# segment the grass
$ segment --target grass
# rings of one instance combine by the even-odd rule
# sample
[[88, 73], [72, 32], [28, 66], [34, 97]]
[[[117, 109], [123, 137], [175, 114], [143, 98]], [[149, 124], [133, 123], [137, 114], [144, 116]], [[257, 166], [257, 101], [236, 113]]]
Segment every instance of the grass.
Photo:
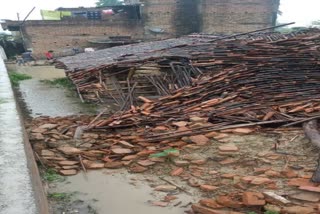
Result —
[[32, 77], [26, 74], [14, 72], [9, 72], [9, 77], [11, 82], [14, 87], [15, 87], [19, 86], [19, 82], [24, 80], [31, 79]]
[[73, 83], [67, 78], [65, 77], [63, 78], [59, 78], [52, 80], [41, 80], [41, 82], [54, 86], [66, 88], [71, 89], [75, 88], [74, 87]]
[[72, 195], [73, 194], [63, 193], [49, 193], [48, 196], [48, 198], [53, 200], [62, 201], [70, 200], [70, 199]]
[[60, 182], [65, 180], [65, 178], [58, 174], [57, 173], [54, 169], [47, 169], [43, 174], [43, 179], [48, 182]]

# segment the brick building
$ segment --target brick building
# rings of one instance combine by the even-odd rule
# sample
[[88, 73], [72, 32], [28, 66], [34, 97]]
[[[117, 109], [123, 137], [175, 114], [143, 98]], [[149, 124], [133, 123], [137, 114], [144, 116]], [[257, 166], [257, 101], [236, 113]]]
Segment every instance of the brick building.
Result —
[[[107, 43], [109, 42], [91, 42], [94, 41], [106, 41], [111, 39], [124, 38], [134, 41], [162, 39], [171, 37], [175, 37], [191, 33], [198, 32], [214, 34], [228, 34], [245, 32], [275, 25], [280, 0], [142, 0], [137, 5], [137, 0], [132, 4], [113, 7], [107, 7], [120, 11], [127, 11], [102, 20], [76, 19], [71, 18], [58, 21], [49, 21], [45, 20], [27, 21], [22, 24], [17, 21], [8, 21], [2, 24], [3, 28], [13, 31], [19, 31], [23, 33], [26, 48], [32, 48], [35, 55], [40, 57], [48, 50], [52, 50], [58, 55], [69, 55], [73, 47], [91, 47], [97, 44]], [[67, 10], [86, 10], [89, 11], [107, 9], [105, 8], [69, 8]], [[60, 8], [57, 10], [66, 10], [65, 8]]]

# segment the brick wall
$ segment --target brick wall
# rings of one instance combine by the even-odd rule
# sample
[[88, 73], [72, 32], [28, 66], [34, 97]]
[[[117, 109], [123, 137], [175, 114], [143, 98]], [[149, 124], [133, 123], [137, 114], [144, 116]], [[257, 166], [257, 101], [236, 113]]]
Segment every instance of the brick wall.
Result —
[[[96, 38], [114, 36], [130, 36], [134, 39], [154, 40], [175, 37], [188, 34], [195, 32], [199, 32], [221, 34], [228, 34], [246, 32], [262, 28], [269, 27], [275, 24], [275, 17], [279, 4], [279, 0], [141, 0], [142, 4], [141, 9], [142, 19], [119, 19], [99, 21], [80, 20], [56, 21], [27, 21], [24, 26], [23, 30], [27, 47], [31, 47], [35, 55], [42, 58], [47, 50], [52, 50], [59, 56], [70, 54], [73, 47], [84, 47], [93, 46], [87, 41]], [[151, 29], [161, 29], [165, 31], [161, 33], [156, 33]]]
[[175, 11], [174, 23], [173, 23], [175, 27], [177, 36], [181, 35], [185, 35], [196, 32], [201, 32], [202, 19], [202, 15], [200, 9], [200, 5], [201, 5], [199, 0], [177, 0], [176, 2], [177, 6], [176, 13]]
[[273, 0], [202, 0], [202, 28], [202, 32], [207, 33], [222, 33], [226, 34], [246, 32], [262, 28], [269, 27], [273, 26], [274, 22], [274, 16], [278, 8], [277, 1]]
[[35, 56], [40, 58], [44, 57], [44, 53], [49, 50], [53, 50], [56, 56], [70, 55], [73, 47], [81, 48], [93, 46], [87, 40], [106, 38], [106, 39], [110, 36], [130, 36], [134, 39], [142, 39], [144, 32], [142, 25], [139, 21], [131, 20], [129, 21], [114, 21], [116, 22], [109, 21], [105, 22], [101, 21], [35, 21], [27, 22], [24, 27], [23, 30], [27, 47], [32, 48]]
[[[159, 27], [164, 29], [169, 37], [184, 35], [195, 32], [213, 33], [220, 34], [226, 34], [246, 32], [272, 26], [275, 24], [275, 15], [278, 9], [279, 4], [279, 0], [144, 0], [143, 12], [146, 26], [151, 27]], [[165, 35], [158, 35], [158, 37], [162, 37]]]
[[[177, 8], [177, 3], [176, 5], [177, 0], [144, 0], [142, 9], [144, 26], [145, 26], [145, 39], [159, 39], [175, 37], [176, 35], [176, 31], [174, 21], [175, 23], [175, 15]], [[150, 30], [154, 28], [159, 28], [165, 31], [162, 33], [155, 33]]]

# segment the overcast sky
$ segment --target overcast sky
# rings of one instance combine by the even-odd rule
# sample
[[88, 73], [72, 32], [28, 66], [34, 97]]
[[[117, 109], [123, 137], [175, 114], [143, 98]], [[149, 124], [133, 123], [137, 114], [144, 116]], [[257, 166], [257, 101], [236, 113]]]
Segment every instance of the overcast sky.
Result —
[[[0, 0], [3, 2], [0, 7], [0, 19], [8, 19], [17, 20], [17, 13], [19, 13], [22, 20], [35, 5], [36, 8], [33, 12], [28, 19], [41, 19], [40, 13], [40, 9], [54, 10], [59, 7], [76, 7], [83, 6], [85, 7], [94, 6], [97, 0]], [[284, 14], [277, 19], [282, 23], [295, 21], [297, 26], [301, 26], [308, 25], [314, 20], [320, 20], [320, 0], [281, 0], [281, 5], [280, 9]]]

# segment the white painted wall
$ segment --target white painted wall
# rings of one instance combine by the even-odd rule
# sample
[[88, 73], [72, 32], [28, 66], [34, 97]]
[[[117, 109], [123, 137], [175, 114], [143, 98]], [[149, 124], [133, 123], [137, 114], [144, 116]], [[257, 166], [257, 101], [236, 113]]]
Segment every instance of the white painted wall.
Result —
[[0, 46], [0, 58], [2, 58], [5, 62], [7, 59], [7, 57], [4, 50], [2, 46]]

